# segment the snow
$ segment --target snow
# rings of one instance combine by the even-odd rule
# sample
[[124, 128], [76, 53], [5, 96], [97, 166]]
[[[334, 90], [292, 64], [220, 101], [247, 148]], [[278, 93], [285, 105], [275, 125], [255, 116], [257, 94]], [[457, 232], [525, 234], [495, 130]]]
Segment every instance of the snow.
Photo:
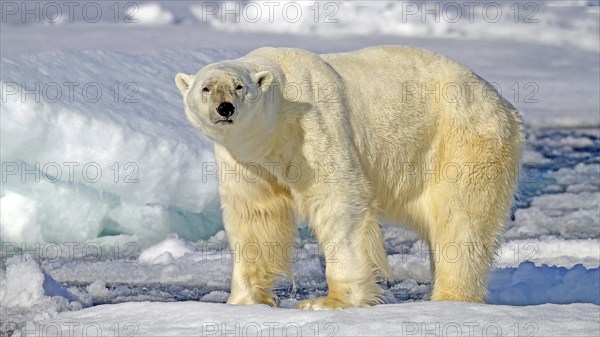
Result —
[[[6, 282], [5, 286], [0, 293], [2, 302], [5, 306], [30, 306], [40, 299], [44, 296], [44, 290], [42, 286], [44, 282], [45, 277], [41, 269], [38, 264], [31, 260], [20, 264], [8, 265], [6, 272]], [[20, 275], [27, 276], [26, 280], [20, 279]]]
[[[180, 113], [178, 93], [172, 84], [171, 74], [176, 72], [174, 63], [162, 57], [162, 64], [173, 63], [159, 72], [133, 75], [140, 70], [132, 64], [153, 64], [155, 57], [128, 57], [101, 52], [82, 52], [75, 55], [58, 53], [32, 57], [18, 66], [9, 60], [3, 59], [2, 88], [10, 88], [22, 78], [37, 79], [30, 84], [40, 86], [39, 96], [25, 96], [24, 90], [15, 95], [4, 92], [2, 123], [3, 198], [1, 202], [4, 209], [19, 209], [17, 216], [3, 215], [2, 230], [5, 241], [27, 242], [54, 241], [84, 241], [98, 236], [103, 230], [142, 235], [153, 242], [171, 232], [181, 233], [192, 240], [213, 235], [221, 225], [214, 174], [209, 174], [206, 167], [214, 161], [211, 144], [188, 125]], [[216, 59], [216, 52], [190, 54], [189, 64], [205, 64]], [[58, 100], [48, 99], [43, 88], [54, 86], [62, 93]], [[102, 93], [96, 98], [94, 90], [84, 91], [86, 85], [99, 88]], [[77, 85], [72, 95], [65, 83], [72, 83], [75, 77]], [[202, 229], [189, 225], [200, 221], [206, 225]], [[159, 87], [154, 83], [157, 76], [164, 77]], [[53, 59], [51, 65], [43, 64], [47, 56]], [[40, 234], [24, 236], [20, 233], [31, 231]], [[70, 71], [75, 61], [80, 72]], [[97, 64], [111, 64], [105, 69], [99, 68]]]
[[159, 243], [148, 248], [141, 253], [138, 260], [143, 263], [154, 264], [167, 264], [187, 254], [192, 252], [192, 249], [187, 242], [178, 238], [177, 235], [169, 235], [167, 238]]
[[[1, 26], [0, 114], [2, 178], [0, 189], [0, 332], [36, 335], [91, 335], [97, 331], [104, 335], [245, 335], [259, 331], [264, 335], [366, 335], [552, 335], [591, 336], [600, 334], [600, 101], [599, 14], [597, 0], [532, 2], [537, 23], [523, 23], [532, 10], [521, 3], [516, 17], [513, 2], [499, 3], [503, 14], [495, 23], [479, 11], [487, 5], [493, 14], [492, 1], [479, 1], [472, 22], [464, 18], [454, 23], [448, 20], [454, 5], [412, 2], [372, 1], [318, 3], [319, 19], [315, 23], [313, 2], [279, 2], [270, 23], [265, 2], [239, 2], [240, 23], [232, 22], [236, 14], [230, 13], [222, 20], [219, 10], [235, 8], [233, 3], [214, 2], [216, 11], [188, 1], [158, 1], [121, 5], [115, 17], [108, 2], [81, 1], [79, 9], [88, 3], [99, 4], [105, 15], [94, 23], [77, 9], [72, 18], [65, 9], [52, 20], [24, 20], [5, 6]], [[447, 54], [495, 84], [522, 113], [527, 125], [527, 140], [513, 220], [508, 224], [489, 279], [487, 304], [428, 302], [431, 280], [428, 248], [414, 233], [398, 227], [382, 227], [393, 276], [384, 286], [387, 305], [336, 312], [303, 312], [293, 309], [299, 300], [326, 294], [323, 254], [304, 224], [300, 224], [294, 266], [296, 289], [286, 277], [277, 282], [280, 310], [263, 306], [235, 307], [226, 305], [231, 277], [231, 251], [223, 230], [215, 177], [210, 166], [214, 161], [211, 143], [188, 124], [173, 78], [176, 72], [192, 73], [208, 63], [236, 57], [263, 45], [300, 47], [323, 53], [350, 50], [377, 44], [407, 44]], [[296, 22], [289, 20], [297, 3], [305, 14]], [[264, 10], [259, 22], [247, 22], [257, 8]], [[35, 2], [27, 5], [52, 6], [55, 2]], [[465, 2], [458, 5], [466, 16]], [[424, 9], [433, 9], [423, 20]], [[324, 23], [328, 16], [338, 23]]]
[[531, 239], [511, 240], [504, 243], [498, 251], [495, 262], [498, 267], [510, 267], [522, 262], [529, 261], [533, 262], [539, 265], [544, 264], [549, 264], [566, 267], [572, 267], [577, 264], [581, 264], [589, 268], [597, 267], [600, 263], [600, 241], [597, 239], [574, 239], [566, 240], [562, 238], [545, 238], [541, 239]]
[[137, 23], [144, 25], [164, 25], [173, 23], [174, 19], [174, 15], [169, 11], [162, 8], [161, 4], [157, 3], [142, 3], [139, 7], [136, 3], [134, 6], [129, 7], [126, 15], [133, 20], [137, 20], [136, 24]]
[[[382, 305], [367, 309], [351, 309], [340, 312], [306, 312], [293, 309], [282, 310], [260, 305], [237, 307], [221, 304], [194, 302], [163, 303], [159, 302], [129, 302], [119, 304], [99, 305], [83, 310], [66, 312], [50, 320], [31, 322], [18, 327], [21, 333], [31, 333], [42, 336], [49, 335], [50, 329], [57, 329], [66, 335], [70, 332], [79, 335], [78, 331], [86, 331], [90, 327], [100, 330], [102, 336], [112, 335], [117, 328], [119, 334], [134, 333], [145, 336], [173, 336], [197, 334], [206, 335], [219, 335], [226, 332], [238, 335], [245, 335], [250, 331], [255, 334], [257, 329], [264, 335], [275, 336], [284, 335], [292, 329], [307, 334], [363, 335], [366, 328], [370, 335], [419, 335], [427, 331], [442, 335], [441, 331], [463, 331], [461, 335], [485, 335], [490, 331], [499, 331], [504, 335], [511, 333], [532, 333], [536, 335], [569, 335], [573, 336], [594, 335], [598, 332], [597, 316], [598, 307], [591, 304], [572, 304], [567, 307], [549, 304], [538, 306], [517, 307], [449, 302], [442, 303], [422, 302]], [[536, 269], [532, 264], [524, 264], [515, 271], [494, 274], [493, 278], [511, 279], [516, 285], [498, 294], [499, 303], [513, 297], [522, 303], [528, 298], [540, 299], [545, 295], [542, 291], [530, 288], [526, 281], [536, 278], [545, 278], [549, 284], [553, 284], [545, 270]], [[8, 270], [9, 274], [30, 269], [28, 273], [38, 277], [21, 287], [23, 291], [19, 303], [27, 305], [32, 295], [37, 303], [55, 299], [56, 310], [61, 303], [42, 286], [43, 274], [35, 262], [29, 261], [18, 264], [10, 264]], [[550, 295], [560, 300], [560, 294], [586, 295], [581, 293], [577, 294], [578, 282], [594, 282], [598, 290], [598, 269], [593, 276], [583, 267], [579, 266], [569, 271], [561, 270], [550, 272], [550, 277], [563, 276]], [[106, 287], [101, 281], [95, 281], [88, 288], [89, 294], [98, 297], [106, 296]], [[202, 302], [222, 302], [227, 296], [226, 292], [214, 291], [202, 298]], [[8, 305], [3, 295], [3, 305]]]
[[86, 301], [78, 296], [79, 292], [74, 289], [72, 293], [54, 280], [27, 254], [24, 258], [16, 257], [8, 259], [6, 269], [0, 273], [0, 279], [2, 286], [0, 290], [0, 313], [3, 318], [3, 322], [16, 322], [10, 318], [19, 318], [21, 323], [30, 320], [42, 320], [55, 316], [59, 312], [67, 310], [80, 310]]
[[597, 12], [589, 10], [594, 3], [573, 3], [569, 6], [557, 7], [542, 1], [526, 3], [483, 1], [479, 2], [468, 2], [378, 1], [326, 2], [320, 4], [308, 1], [282, 1], [274, 3], [266, 1], [227, 1], [219, 4], [211, 3], [191, 6], [190, 10], [200, 22], [207, 22], [217, 29], [233, 32], [244, 31], [328, 35], [350, 34], [367, 35], [390, 35], [471, 39], [504, 39], [569, 46], [599, 52], [600, 28]]
[[519, 219], [521, 225], [518, 229], [521, 235], [529, 236], [533, 235], [552, 234], [560, 233], [564, 237], [570, 238], [575, 237], [587, 237], [596, 233], [600, 224], [597, 214], [598, 206], [600, 199], [600, 192], [592, 193], [584, 191], [580, 193], [564, 193], [545, 195], [536, 197], [532, 200], [530, 208], [517, 211], [515, 216]]
[[[367, 309], [352, 309], [341, 312], [305, 312], [294, 309], [274, 309], [261, 305], [238, 307], [221, 304], [229, 294], [225, 291], [214, 290], [201, 297], [199, 302], [162, 303], [157, 295], [130, 292], [128, 299], [123, 299], [127, 291], [118, 287], [108, 287], [103, 280], [94, 280], [83, 290], [74, 287], [66, 288], [50, 276], [30, 256], [8, 258], [5, 276], [1, 274], [3, 287], [0, 297], [4, 317], [20, 318], [9, 322], [29, 322], [21, 325], [6, 324], [5, 327], [19, 329], [21, 333], [36, 331], [36, 335], [50, 335], [47, 329], [58, 327], [64, 334], [74, 327], [70, 323], [84, 330], [86, 326], [99, 326], [103, 336], [114, 332], [115, 326], [133, 328], [142, 336], [180, 335], [215, 332], [215, 328], [224, 330], [254, 328], [257, 323], [261, 330], [275, 327], [275, 336], [283, 332], [277, 329], [298, 328], [305, 334], [318, 325], [321, 335], [336, 331], [342, 335], [358, 335], [368, 326], [373, 335], [386, 335], [404, 332], [406, 336], [424, 329], [469, 329], [477, 335], [488, 329], [500, 329], [505, 334], [512, 329], [542, 335], [594, 335], [598, 330], [597, 317], [600, 301], [600, 268], [588, 269], [579, 264], [571, 268], [543, 266], [537, 267], [531, 262], [523, 262], [516, 268], [497, 269], [491, 276], [490, 287], [489, 305], [448, 302], [411, 302], [383, 305]], [[428, 287], [409, 279], [396, 284], [390, 291], [401, 291], [405, 293], [423, 293], [429, 291]], [[596, 304], [572, 304], [567, 307], [542, 303], [590, 303]], [[297, 300], [282, 301], [282, 307], [292, 307]], [[176, 238], [169, 238], [160, 244], [173, 243]], [[89, 306], [92, 302], [103, 303], [122, 303]]]
[[153, 303], [143, 302], [103, 306], [86, 309], [84, 316], [69, 312], [56, 320], [27, 325], [22, 331], [42, 336], [50, 336], [58, 329], [60, 336], [81, 335], [85, 331], [104, 336], [122, 335], [149, 336], [305, 336], [391, 336], [511, 336], [516, 335], [555, 336], [559, 335], [578, 336], [593, 336], [598, 334], [597, 307], [589, 304], [575, 304], [567, 307], [556, 305], [547, 305], [517, 308], [505, 306], [491, 306], [448, 302], [444, 303], [412, 303], [353, 309], [343, 311], [313, 312], [274, 309], [263, 305], [256, 305], [249, 307], [233, 307], [223, 304], [189, 302], [173, 303]]
[[[12, 281], [5, 285], [6, 293], [21, 293], [34, 300], [11, 300], [3, 298], [3, 307], [14, 321], [23, 322], [32, 318], [15, 310], [15, 304], [24, 305], [47, 318], [55, 317], [56, 313], [76, 310], [93, 305], [139, 301], [196, 301], [218, 303], [225, 302], [229, 289], [231, 261], [231, 251], [214, 240], [191, 243], [172, 236], [140, 252], [138, 259], [123, 258], [114, 260], [98, 257], [91, 259], [83, 257], [77, 258], [46, 260], [39, 264], [28, 257], [15, 256], [7, 261], [7, 279]], [[592, 303], [600, 305], [600, 290], [599, 245], [598, 240], [562, 240], [558, 242], [548, 240], [535, 243], [524, 241], [512, 241], [509, 246], [502, 246], [501, 252], [509, 252], [499, 257], [497, 266], [490, 276], [487, 303], [497, 305], [534, 305], [548, 303]], [[389, 258], [394, 272], [386, 291], [386, 298], [389, 303], [407, 303], [426, 299], [430, 288], [429, 263], [425, 255], [410, 252], [406, 254], [392, 254]], [[300, 241], [294, 268], [298, 290], [295, 295], [289, 292], [290, 286], [289, 280], [282, 280], [279, 287], [282, 307], [291, 308], [301, 299], [323, 294], [325, 289], [322, 259], [315, 254], [315, 246], [310, 239]], [[572, 259], [563, 265], [560, 258], [566, 256]], [[572, 260], [587, 260], [587, 267]], [[579, 256], [570, 252], [581, 250]], [[13, 290], [15, 287], [28, 290], [24, 291]], [[47, 288], [46, 283], [55, 284]], [[519, 262], [533, 260], [537, 262]]]

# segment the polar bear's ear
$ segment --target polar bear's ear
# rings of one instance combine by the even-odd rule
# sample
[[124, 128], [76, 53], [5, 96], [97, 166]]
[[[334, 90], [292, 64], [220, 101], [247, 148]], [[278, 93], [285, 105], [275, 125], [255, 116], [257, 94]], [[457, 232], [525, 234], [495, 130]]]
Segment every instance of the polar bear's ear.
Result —
[[182, 95], [184, 95], [187, 91], [191, 82], [191, 75], [189, 75], [182, 73], [178, 73], [175, 78], [175, 82]]
[[273, 75], [268, 71], [262, 71], [260, 72], [259, 72], [255, 75], [257, 84], [260, 89], [264, 92], [268, 90], [272, 83], [273, 79]]

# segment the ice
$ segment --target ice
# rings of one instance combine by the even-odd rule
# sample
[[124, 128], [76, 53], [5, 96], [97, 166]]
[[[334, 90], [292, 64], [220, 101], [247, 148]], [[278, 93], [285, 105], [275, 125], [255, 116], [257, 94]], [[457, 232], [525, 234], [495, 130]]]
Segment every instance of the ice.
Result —
[[549, 6], [547, 2], [540, 1], [528, 3], [529, 5], [488, 1], [468, 3], [428, 3], [424, 1], [357, 1], [334, 4], [316, 4], [306, 1], [282, 1], [272, 4], [260, 1], [244, 2], [226, 1], [221, 3], [207, 3], [191, 6], [191, 12], [201, 22], [207, 21], [217, 29], [232, 32], [246, 31], [297, 34], [324, 35], [328, 36], [346, 34], [371, 35], [397, 35], [429, 38], [434, 37], [461, 39], [505, 39], [570, 46], [596, 52], [600, 50], [600, 27], [597, 13], [586, 10], [592, 7], [592, 3], [578, 6], [573, 5], [561, 7]]
[[[600, 198], [600, 165], [596, 163], [587, 163], [583, 162], [571, 167], [563, 167], [555, 171], [548, 172], [545, 177], [553, 182], [554, 190], [549, 190], [550, 193], [533, 197], [528, 208], [519, 209], [515, 212], [516, 226], [510, 228], [507, 234], [511, 237], [535, 237], [541, 235], [558, 235], [565, 238], [598, 238], [600, 234], [599, 212]], [[573, 157], [564, 160], [573, 160], [574, 155], [587, 153], [583, 151], [575, 151], [564, 147], [566, 142], [550, 142], [544, 141], [544, 145], [548, 152], [557, 153], [555, 147], [559, 148], [561, 153], [572, 153]], [[581, 140], [570, 139], [567, 144], [585, 144]], [[594, 149], [598, 147], [595, 143], [589, 144], [585, 142], [587, 148]]]
[[0, 200], [0, 207], [3, 211], [0, 214], [0, 223], [5, 224], [6, 228], [2, 228], [3, 235], [2, 239], [6, 238], [19, 242], [23, 242], [29, 240], [36, 242], [43, 240], [41, 229], [37, 224], [37, 219], [33, 218], [37, 210], [37, 201], [31, 198], [28, 198], [20, 194], [9, 191], [5, 191], [3, 196]]
[[[44, 292], [43, 283], [44, 285], [45, 276], [43, 272], [35, 261], [31, 260], [18, 264], [13, 264], [9, 259], [6, 271], [6, 278], [2, 281], [6, 282], [0, 293], [2, 295], [1, 300], [3, 305], [10, 306], [31, 306], [44, 297]], [[28, 282], [22, 282], [26, 280]]]
[[[13, 190], [9, 186], [10, 182], [2, 187], [4, 194], [0, 201], [0, 206], [9, 213], [2, 213], [2, 242], [27, 242], [76, 241], [80, 242], [98, 236], [102, 230], [101, 222], [109, 207], [101, 200], [100, 192], [83, 187], [59, 185], [42, 181], [38, 183], [22, 184], [15, 184]], [[18, 211], [18, 215], [10, 214]]]
[[539, 152], [529, 149], [525, 149], [522, 156], [522, 162], [530, 164], [550, 164], [551, 160], [547, 158], [546, 158]]
[[102, 300], [108, 298], [109, 294], [109, 292], [104, 281], [98, 280], [97, 280], [89, 284], [85, 289], [88, 294], [97, 300]]
[[488, 302], [496, 304], [527, 305], [549, 303], [592, 303], [600, 305], [600, 268], [587, 269], [583, 265], [578, 264], [569, 269], [562, 267], [556, 267], [545, 265], [537, 266], [532, 262], [523, 262], [516, 268], [508, 268], [496, 270], [490, 277]]
[[[16, 275], [12, 269], [22, 257], [16, 256], [8, 260], [7, 277], [15, 284], [25, 283], [28, 289], [33, 289], [37, 297], [55, 295], [49, 303], [29, 305], [24, 301], [25, 308], [20, 312], [35, 313], [43, 312], [45, 316], [24, 316], [10, 306], [3, 306], [11, 321], [26, 322], [37, 321], [21, 328], [29, 328], [45, 324], [40, 317], [52, 318], [52, 322], [67, 322], [70, 317], [79, 317], [75, 320], [81, 324], [97, 322], [94, 315], [117, 314], [119, 324], [130, 322], [117, 306], [102, 306], [90, 312], [83, 311], [77, 316], [66, 316], [61, 312], [96, 304], [144, 301], [194, 301], [223, 303], [228, 296], [231, 265], [231, 252], [224, 242], [224, 232], [220, 231], [208, 240], [191, 243], [173, 235], [141, 251], [137, 260], [126, 258], [111, 260], [104, 258], [68, 257], [41, 262], [41, 266], [25, 257], [27, 270]], [[527, 305], [549, 303], [598, 303], [600, 286], [598, 282], [600, 274], [598, 240], [562, 240], [514, 241], [504, 244], [498, 265], [513, 266], [495, 269], [490, 276], [488, 304]], [[413, 310], [406, 302], [421, 301], [428, 298], [430, 283], [428, 255], [420, 241], [408, 241], [392, 248], [402, 253], [389, 256], [394, 273], [386, 295], [388, 303], [403, 302], [397, 310], [404, 312]], [[298, 258], [294, 264], [297, 286], [296, 292], [292, 293], [288, 282], [280, 283], [281, 308], [293, 308], [299, 299], [325, 294], [323, 256], [309, 237], [298, 241]], [[528, 317], [514, 322], [530, 322], [538, 308], [534, 307], [522, 310], [493, 306], [479, 308], [480, 320], [489, 320], [491, 311], [504, 310], [511, 317]], [[196, 307], [196, 310], [205, 310], [230, 315], [257, 313], [256, 309], [229, 307]], [[573, 259], [563, 264], [567, 267], [551, 266], [529, 262], [519, 263], [519, 258], [560, 263], [562, 257]], [[423, 314], [421, 306], [414, 314], [425, 322], [438, 321], [439, 313]], [[176, 331], [178, 326], [190, 328], [190, 320], [186, 324], [171, 322], [162, 324], [162, 328]], [[144, 329], [150, 327], [142, 318], [151, 313], [137, 310], [135, 322], [143, 322]], [[191, 303], [181, 302], [173, 310], [186, 311]], [[51, 278], [52, 287], [43, 286], [44, 289], [58, 289], [51, 291], [40, 290], [40, 284]], [[573, 262], [587, 259], [591, 267], [587, 268]], [[137, 238], [125, 236], [119, 239], [120, 245]], [[388, 314], [398, 319], [398, 314], [392, 305]], [[560, 316], [568, 315], [575, 307], [571, 304]], [[333, 320], [345, 328], [351, 324], [346, 321]], [[225, 322], [220, 316], [204, 322]], [[578, 317], [578, 325], [588, 325], [583, 317]], [[136, 310], [135, 304], [129, 303], [134, 307], [123, 307], [123, 311]], [[65, 287], [74, 299], [68, 300], [64, 293]], [[23, 280], [37, 279], [37, 284], [29, 284]], [[391, 328], [383, 323], [378, 331]], [[570, 331], [568, 327], [561, 327], [566, 334]], [[460, 304], [462, 310], [470, 304]], [[586, 307], [589, 312], [598, 307]], [[264, 317], [273, 318], [271, 312]]]
[[[51, 323], [66, 332], [70, 322], [76, 322], [79, 328], [98, 323], [103, 332], [116, 327], [125, 328], [129, 322], [142, 335], [178, 335], [193, 332], [209, 332], [213, 328], [243, 329], [249, 322], [296, 325], [308, 330], [312, 322], [325, 322], [348, 335], [358, 333], [368, 325], [376, 333], [386, 335], [398, 329], [398, 322], [403, 322], [401, 327], [405, 329], [424, 328], [436, 330], [437, 325], [459, 324], [462, 329], [467, 329], [474, 318], [478, 323], [477, 330], [494, 323], [504, 332], [518, 324], [524, 330], [526, 324], [540, 333], [579, 334], [593, 335], [597, 330], [597, 306], [571, 304], [567, 308], [553, 305], [518, 307], [456, 303], [405, 303], [422, 299], [430, 288], [411, 279], [400, 282], [389, 290], [402, 295], [402, 304], [380, 306], [368, 309], [349, 309], [342, 314], [334, 312], [318, 313], [302, 312], [292, 309], [272, 309], [262, 305], [247, 307], [234, 307], [209, 302], [223, 303], [229, 294], [222, 290], [213, 290], [199, 298], [202, 303], [194, 302], [165, 303], [133, 302], [81, 309], [93, 301], [109, 302], [159, 300], [161, 292], [146, 292], [146, 296], [132, 289], [109, 287], [104, 281], [96, 279], [83, 290], [67, 289], [51, 277], [31, 258], [13, 257], [7, 261], [6, 272], [0, 276], [3, 285], [1, 294], [2, 313], [11, 319], [3, 324], [4, 331], [39, 331]], [[600, 300], [600, 268], [588, 269], [578, 264], [572, 268], [541, 266], [528, 262], [513, 268], [498, 269], [491, 275], [489, 303], [519, 305], [528, 305], [542, 303], [564, 303], [589, 302], [598, 304]], [[280, 305], [285, 308], [291, 308], [298, 302], [294, 299], [284, 299]], [[177, 238], [167, 238], [157, 247], [175, 243]], [[547, 315], [553, 316], [553, 320], [542, 319]], [[102, 269], [92, 268], [96, 274]], [[158, 248], [148, 248], [148, 253]], [[143, 265], [131, 265], [134, 269]], [[75, 313], [67, 313], [72, 310], [80, 310]]]
[[[315, 23], [311, 2], [278, 2], [272, 24], [263, 9], [262, 22], [233, 24], [231, 13], [223, 21], [218, 11], [203, 18], [202, 5], [183, 1], [157, 1], [136, 4], [127, 11], [123, 2], [115, 25], [109, 2], [98, 3], [106, 14], [98, 24], [89, 24], [77, 10], [74, 17], [63, 16], [54, 23], [21, 22], [20, 15], [9, 15], [1, 24], [1, 133], [0, 240], [2, 244], [0, 276], [1, 333], [49, 335], [55, 325], [68, 334], [69, 324], [100, 329], [104, 335], [174, 335], [223, 334], [228, 329], [242, 335], [257, 327], [266, 336], [273, 322], [277, 333], [293, 335], [296, 328], [308, 335], [364, 335], [365, 330], [380, 335], [451, 335], [457, 323], [463, 335], [598, 335], [600, 260], [600, 138], [598, 1], [532, 2], [529, 10], [522, 2], [515, 22], [513, 3], [498, 3], [504, 13], [498, 22], [487, 22], [480, 10], [487, 5], [492, 16], [496, 2], [478, 2], [473, 21], [448, 22], [453, 3], [427, 4], [433, 12], [421, 18], [425, 3], [383, 1], [318, 3], [320, 17]], [[287, 277], [277, 281], [280, 310], [263, 306], [239, 307], [224, 305], [230, 290], [232, 256], [222, 224], [215, 177], [205, 165], [213, 163], [212, 144], [189, 125], [184, 116], [182, 102], [172, 79], [176, 72], [194, 73], [205, 64], [242, 55], [249, 50], [266, 45], [306, 48], [316, 52], [346, 51], [378, 44], [406, 44], [445, 53], [494, 83], [524, 116], [528, 134], [513, 222], [509, 222], [489, 278], [487, 305], [460, 303], [428, 303], [431, 281], [428, 247], [413, 232], [386, 225], [382, 226], [393, 277], [382, 285], [389, 305], [338, 312], [310, 313], [293, 310], [300, 300], [327, 294], [324, 257], [305, 223], [300, 224], [294, 268], [296, 289]], [[298, 3], [305, 15], [296, 23], [282, 20], [281, 9], [287, 5], [289, 17]], [[239, 3], [242, 14], [266, 3]], [[232, 8], [232, 2], [204, 3], [217, 9]], [[523, 23], [533, 7], [538, 23]], [[124, 23], [128, 14], [139, 21], [135, 24]], [[101, 88], [103, 94], [95, 101], [95, 88]], [[327, 17], [338, 20], [336, 24], [324, 23]], [[469, 14], [462, 3], [463, 17]]]
[[577, 264], [582, 264], [589, 268], [599, 267], [600, 263], [600, 239], [594, 239], [566, 240], [562, 238], [548, 238], [539, 239], [531, 239], [511, 240], [504, 243], [498, 251], [495, 261], [495, 266], [502, 267], [515, 266], [522, 262], [529, 261], [536, 263], [537, 265], [548, 264], [565, 267], [572, 267]]
[[139, 23], [143, 25], [162, 25], [169, 24], [173, 23], [174, 19], [174, 15], [170, 12], [166, 10], [162, 7], [160, 3], [142, 3], [138, 7], [136, 3], [135, 5], [128, 8], [127, 15], [133, 20], [139, 20], [135, 23]]
[[42, 269], [30, 255], [10, 257], [6, 262], [6, 269], [0, 272], [0, 313], [3, 317], [2, 321], [10, 324], [3, 325], [0, 331], [5, 334], [5, 328], [10, 326], [11, 322], [23, 323], [30, 320], [41, 320], [56, 316], [60, 312], [67, 310], [79, 310], [90, 304], [85, 301], [86, 296], [76, 289], [67, 289], [58, 283]]
[[[42, 331], [51, 324], [60, 328], [60, 335], [67, 336], [70, 331], [80, 336], [86, 327], [96, 327], [106, 336], [133, 334], [143, 336], [223, 336], [227, 335], [246, 336], [250, 335], [269, 336], [328, 336], [332, 335], [349, 336], [427, 336], [501, 336], [524, 335], [555, 336], [598, 336], [598, 306], [590, 304], [555, 305], [551, 304], [536, 306], [518, 307], [451, 302], [425, 302], [385, 305], [368, 308], [357, 308], [340, 311], [305, 311], [271, 308], [265, 305], [233, 306], [222, 304], [190, 302], [168, 303], [141, 302], [92, 307], [79, 312], [64, 313], [57, 319], [28, 324], [21, 331]], [[73, 321], [79, 325], [73, 326]]]
[[572, 168], [562, 168], [555, 172], [549, 173], [549, 176], [555, 179], [557, 183], [568, 186], [568, 188], [574, 185], [578, 186], [582, 184], [588, 185], [590, 189], [600, 190], [600, 164], [592, 164], [586, 165], [585, 163], [581, 163]]
[[229, 295], [229, 293], [224, 291], [213, 291], [208, 294], [203, 296], [200, 300], [200, 301], [205, 302], [224, 303], [227, 299]]
[[557, 235], [568, 238], [587, 238], [591, 235], [597, 237], [600, 224], [598, 216], [598, 208], [600, 197], [600, 193], [583, 192], [578, 194], [568, 193], [563, 193], [548, 195], [543, 195], [533, 199], [531, 208], [517, 210], [515, 215], [519, 223], [518, 231], [522, 236]]
[[[522, 3], [486, 1], [471, 2], [429, 3], [422, 1], [363, 1], [319, 3], [289, 0], [272, 3], [265, 1], [208, 1], [198, 4], [182, 1], [157, 1], [122, 4], [117, 12], [113, 4], [86, 0], [77, 3], [72, 12], [65, 6], [57, 5], [62, 12], [59, 16], [51, 5], [48, 14], [34, 22], [27, 20], [23, 21], [19, 12], [14, 13], [7, 7], [3, 22], [15, 25], [60, 25], [88, 23], [97, 7], [104, 13], [99, 19], [102, 24], [118, 22], [125, 30], [141, 26], [182, 26], [185, 32], [203, 25], [209, 25], [218, 30], [237, 33], [258, 32], [263, 33], [298, 34], [316, 36], [362, 35], [367, 36], [388, 35], [424, 38], [479, 39], [512, 40], [572, 47], [593, 51], [599, 51], [599, 7], [597, 1], [530, 1]], [[81, 9], [91, 3], [93, 7], [88, 15]], [[51, 1], [39, 1], [40, 10]], [[29, 5], [28, 10], [35, 6]]]
[[[73, 54], [51, 53], [52, 67], [48, 67], [38, 56], [22, 59], [22, 67], [11, 66], [11, 61], [1, 60], [8, 68], [2, 74], [3, 88], [19, 87], [22, 76], [30, 77], [33, 86], [57, 86], [63, 93], [57, 101], [38, 96], [5, 95], [2, 103], [2, 208], [12, 211], [2, 214], [2, 242], [84, 241], [100, 236], [103, 232], [133, 234], [153, 242], [172, 232], [192, 240], [209, 237], [221, 227], [215, 175], [206, 168], [214, 161], [211, 144], [187, 123], [178, 104], [178, 93], [172, 82], [175, 69], [137, 75], [124, 79], [122, 70], [131, 67], [132, 58], [110, 53], [95, 53], [83, 52], [75, 56], [81, 67], [72, 68]], [[74, 79], [101, 89], [104, 94], [95, 103], [87, 96], [69, 96], [69, 90], [62, 85]], [[211, 51], [190, 55], [188, 62], [195, 67], [214, 59]], [[125, 101], [125, 96], [133, 92], [124, 89], [132, 78], [137, 80], [131, 84], [137, 102]], [[97, 64], [111, 64], [101, 71]], [[121, 80], [119, 93], [113, 83]], [[157, 83], [154, 78], [163, 76]]]
[[179, 239], [177, 235], [170, 235], [164, 240], [153, 246], [148, 248], [141, 253], [138, 259], [141, 263], [158, 264], [168, 264], [181, 257], [192, 252], [193, 248], [186, 241]]
[[431, 275], [429, 263], [429, 255], [427, 245], [420, 243], [417, 244], [420, 247], [409, 253], [392, 255], [387, 258], [393, 270], [392, 279], [395, 280], [412, 279], [418, 282], [431, 282]]

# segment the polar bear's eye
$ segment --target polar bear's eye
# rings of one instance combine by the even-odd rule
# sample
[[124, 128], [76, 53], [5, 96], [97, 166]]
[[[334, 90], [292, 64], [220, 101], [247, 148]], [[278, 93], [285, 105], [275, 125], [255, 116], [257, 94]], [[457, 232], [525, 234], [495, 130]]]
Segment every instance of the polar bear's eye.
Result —
[[236, 90], [240, 90], [244, 88], [243, 87], [242, 85], [237, 85]]
[[203, 87], [202, 90], [204, 92], [209, 92], [209, 89], [207, 87]]

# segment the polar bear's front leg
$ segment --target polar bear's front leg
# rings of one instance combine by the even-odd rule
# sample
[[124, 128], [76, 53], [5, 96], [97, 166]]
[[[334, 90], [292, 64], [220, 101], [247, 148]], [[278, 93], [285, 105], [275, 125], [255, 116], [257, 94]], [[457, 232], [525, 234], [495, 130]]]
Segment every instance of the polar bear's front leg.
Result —
[[283, 275], [287, 275], [293, 279], [290, 257], [285, 255], [293, 241], [296, 233], [296, 228], [294, 223], [287, 193], [284, 189], [262, 184], [261, 188], [255, 185], [247, 187], [256, 189], [252, 192], [246, 189], [244, 198], [227, 195], [222, 198], [222, 203], [225, 226], [230, 246], [233, 252], [233, 270], [230, 296], [227, 303], [232, 304], [252, 304], [261, 303], [275, 306], [275, 295], [271, 292], [274, 280]]
[[242, 305], [263, 303], [274, 306], [276, 296], [272, 291], [274, 280], [283, 275], [287, 275], [293, 280], [291, 257], [286, 255], [294, 241], [297, 231], [293, 216], [290, 192], [265, 171], [259, 173], [249, 169], [242, 174], [241, 170], [245, 169], [243, 165], [235, 162], [224, 150], [214, 151], [221, 162], [220, 168], [223, 172], [219, 186], [225, 228], [233, 255], [233, 271], [231, 283], [231, 291], [227, 303]]
[[315, 233], [324, 252], [326, 261], [326, 277], [328, 285], [328, 296], [302, 301], [298, 308], [310, 310], [342, 309], [348, 307], [361, 307], [381, 303], [381, 290], [377, 283], [378, 279], [389, 274], [389, 266], [383, 244], [383, 240], [378, 222], [376, 207], [368, 199], [368, 191], [365, 195], [344, 191], [338, 191], [334, 188], [309, 197], [311, 205], [306, 205], [309, 210], [310, 225]]

